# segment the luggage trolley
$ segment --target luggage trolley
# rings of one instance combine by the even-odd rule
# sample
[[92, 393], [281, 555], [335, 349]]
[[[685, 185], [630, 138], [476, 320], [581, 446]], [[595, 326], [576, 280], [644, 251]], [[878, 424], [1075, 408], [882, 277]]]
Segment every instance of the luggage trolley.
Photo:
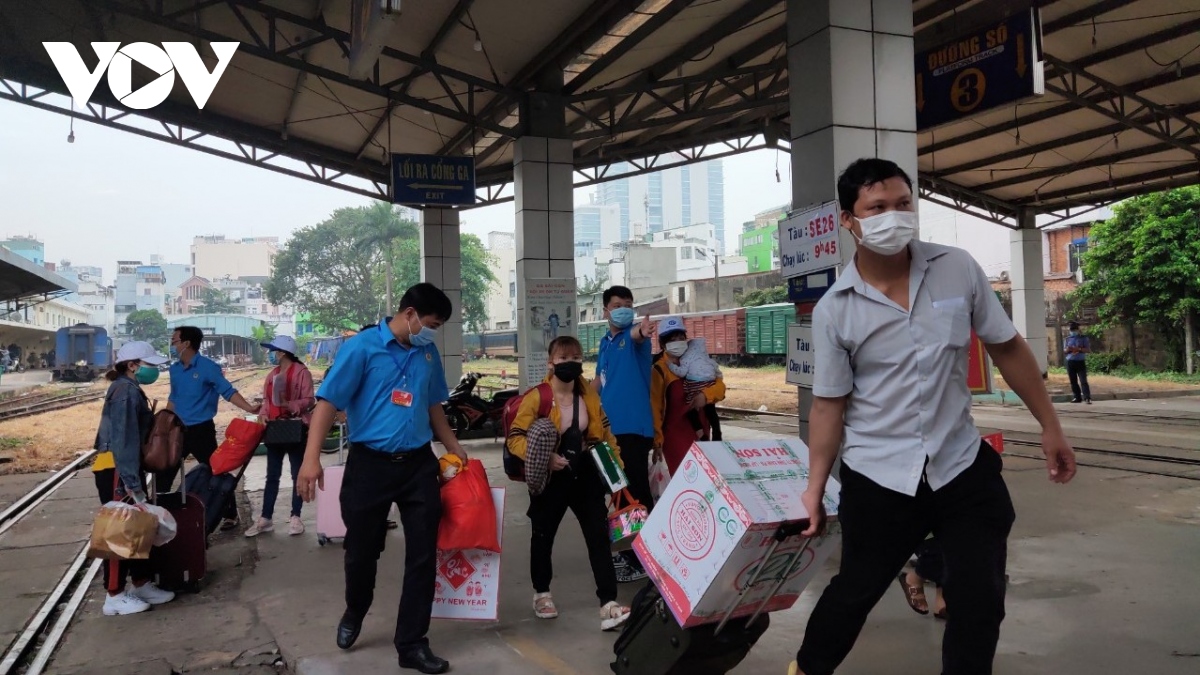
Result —
[[[759, 566], [731, 602], [718, 622], [685, 629], [678, 624], [661, 596], [652, 584], [638, 594], [651, 593], [659, 597], [652, 601], [650, 610], [631, 617], [624, 631], [614, 646], [617, 659], [609, 666], [616, 675], [693, 675], [697, 673], [716, 675], [727, 672], [738, 665], [769, 626], [769, 616], [764, 613], [765, 608], [792, 575], [799, 571], [813, 538], [807, 538], [786, 567], [774, 577], [763, 578], [767, 564], [783, 542], [802, 533], [810, 524], [806, 519], [778, 526]], [[733, 619], [733, 614], [750, 591], [763, 584], [771, 584], [770, 590], [749, 617]], [[638, 613], [639, 601], [635, 599], [633, 612]]]

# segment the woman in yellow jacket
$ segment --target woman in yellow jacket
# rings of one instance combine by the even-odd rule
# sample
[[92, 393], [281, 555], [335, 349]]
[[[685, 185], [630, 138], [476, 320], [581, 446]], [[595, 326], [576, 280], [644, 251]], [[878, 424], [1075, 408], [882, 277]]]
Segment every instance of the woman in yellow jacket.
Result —
[[[651, 374], [651, 401], [655, 431], [655, 457], [665, 458], [669, 474], [673, 475], [692, 444], [698, 440], [721, 440], [712, 436], [720, 430], [712, 422], [715, 417], [715, 408], [704, 410], [725, 398], [726, 388], [722, 378], [718, 377], [713, 383], [695, 394], [691, 402], [687, 400], [685, 382], [672, 371], [667, 364], [677, 364], [682, 353], [686, 350], [688, 337], [681, 317], [671, 316], [660, 321], [658, 325], [658, 337], [662, 351], [653, 366]], [[688, 417], [691, 411], [710, 412], [697, 417], [702, 429], [695, 429], [692, 422], [697, 416]]]
[[[530, 390], [524, 397], [511, 426], [507, 441], [510, 453], [526, 461], [526, 474], [531, 496], [527, 514], [531, 521], [531, 577], [534, 590], [533, 607], [537, 618], [552, 619], [559, 615], [550, 592], [553, 544], [559, 526], [568, 508], [577, 516], [584, 537], [600, 603], [601, 628], [606, 631], [615, 630], [627, 620], [630, 610], [617, 602], [617, 581], [612, 562], [607, 520], [606, 487], [588, 451], [593, 444], [606, 441], [620, 461], [619, 449], [597, 395], [583, 378], [582, 345], [573, 337], [563, 335], [549, 344], [549, 365], [552, 373], [543, 384]], [[541, 417], [544, 396], [550, 397], [548, 414]]]

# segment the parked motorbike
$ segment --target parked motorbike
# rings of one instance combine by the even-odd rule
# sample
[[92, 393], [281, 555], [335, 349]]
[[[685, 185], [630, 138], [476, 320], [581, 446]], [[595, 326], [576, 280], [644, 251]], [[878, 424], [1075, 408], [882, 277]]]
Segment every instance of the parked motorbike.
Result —
[[8, 351], [6, 350], [0, 353], [0, 369], [3, 369], [3, 372], [16, 372], [20, 373], [25, 371], [26, 367], [18, 360], [12, 359]]
[[442, 407], [456, 437], [465, 431], [482, 429], [485, 424], [491, 424], [494, 435], [499, 433], [502, 427], [502, 416], [505, 403], [519, 393], [517, 389], [506, 389], [495, 392], [491, 397], [486, 399], [475, 392], [482, 375], [475, 372], [466, 372], [462, 377]]

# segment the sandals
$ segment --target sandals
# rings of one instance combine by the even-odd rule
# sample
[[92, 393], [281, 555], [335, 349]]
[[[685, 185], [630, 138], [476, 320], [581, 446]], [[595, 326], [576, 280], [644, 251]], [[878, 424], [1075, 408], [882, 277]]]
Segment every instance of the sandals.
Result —
[[553, 619], [558, 617], [558, 612], [554, 603], [551, 593], [547, 592], [534, 594], [533, 605], [536, 617], [540, 619]]
[[905, 594], [906, 599], [910, 607], [916, 612], [921, 615], [929, 615], [928, 602], [922, 585], [914, 586], [910, 586], [907, 581], [907, 572], [902, 571], [898, 576], [897, 580]]

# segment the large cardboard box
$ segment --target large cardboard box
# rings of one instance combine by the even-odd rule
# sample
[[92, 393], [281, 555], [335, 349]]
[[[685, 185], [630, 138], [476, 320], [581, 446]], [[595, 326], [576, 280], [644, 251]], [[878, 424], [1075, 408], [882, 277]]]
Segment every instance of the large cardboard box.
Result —
[[[808, 447], [797, 439], [695, 443], [656, 504], [633, 548], [681, 626], [687, 627], [720, 621], [732, 603], [737, 605], [731, 617], [751, 615], [766, 598], [765, 612], [790, 608], [839, 543], [836, 522], [840, 486], [831, 477], [823, 501], [831, 522], [824, 536], [808, 541], [797, 535], [784, 540], [764, 561], [780, 525], [808, 519], [800, 498], [808, 483]], [[747, 589], [747, 584], [760, 566], [765, 565], [759, 582]], [[778, 591], [772, 594], [775, 584], [790, 568], [791, 574]]]
[[[437, 576], [435, 582], [435, 596], [431, 616], [436, 619], [494, 621], [498, 619], [498, 601], [500, 585], [501, 554], [478, 549], [456, 551], [437, 551]], [[505, 496], [505, 488], [494, 486], [491, 490], [496, 509], [498, 541], [503, 545], [503, 527]]]

